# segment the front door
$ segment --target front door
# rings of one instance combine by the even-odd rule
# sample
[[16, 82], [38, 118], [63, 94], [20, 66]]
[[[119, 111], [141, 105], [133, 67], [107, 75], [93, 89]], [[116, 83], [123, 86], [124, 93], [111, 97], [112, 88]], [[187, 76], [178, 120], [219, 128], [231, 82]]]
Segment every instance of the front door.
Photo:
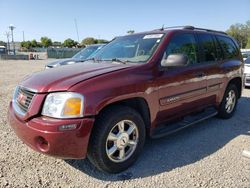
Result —
[[160, 71], [157, 80], [158, 85], [159, 101], [159, 113], [157, 117], [158, 122], [164, 122], [169, 120], [174, 119], [189, 113], [196, 110], [200, 107], [208, 105], [205, 99], [207, 90], [206, 73], [203, 66], [199, 63], [198, 46], [194, 34], [190, 33], [178, 33], [173, 36], [170, 41], [166, 47], [164, 57], [167, 58], [171, 54], [183, 54], [187, 56], [189, 61], [189, 65], [182, 67], [177, 67], [169, 68]]

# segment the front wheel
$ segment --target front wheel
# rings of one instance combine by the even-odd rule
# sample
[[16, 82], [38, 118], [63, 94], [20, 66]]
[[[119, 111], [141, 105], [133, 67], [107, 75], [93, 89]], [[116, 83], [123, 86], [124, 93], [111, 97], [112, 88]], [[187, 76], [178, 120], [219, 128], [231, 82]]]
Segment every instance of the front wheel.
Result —
[[232, 84], [230, 84], [227, 88], [224, 95], [223, 99], [220, 105], [219, 110], [218, 116], [222, 118], [226, 119], [231, 118], [236, 109], [238, 98], [238, 91], [236, 86]]
[[93, 164], [99, 169], [111, 173], [117, 173], [122, 171], [126, 169], [135, 162], [141, 151], [143, 147], [145, 139], [145, 128], [144, 123], [141, 117], [138, 112], [131, 108], [124, 106], [115, 106], [101, 113], [97, 119], [91, 134], [90, 143], [88, 149], [88, 158], [92, 164]]

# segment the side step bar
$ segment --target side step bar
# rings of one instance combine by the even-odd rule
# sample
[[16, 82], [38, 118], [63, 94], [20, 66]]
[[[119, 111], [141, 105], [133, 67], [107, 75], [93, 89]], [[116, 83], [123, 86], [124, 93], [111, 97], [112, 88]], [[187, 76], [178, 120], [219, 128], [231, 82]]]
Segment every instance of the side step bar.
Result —
[[152, 138], [159, 138], [176, 132], [180, 130], [195, 124], [205, 120], [214, 116], [218, 114], [218, 112], [215, 108], [211, 107], [210, 107], [201, 112], [194, 115], [190, 115], [186, 116], [180, 121], [174, 123], [168, 124], [162, 124], [158, 126], [160, 127], [155, 128], [155, 129], [152, 135]]

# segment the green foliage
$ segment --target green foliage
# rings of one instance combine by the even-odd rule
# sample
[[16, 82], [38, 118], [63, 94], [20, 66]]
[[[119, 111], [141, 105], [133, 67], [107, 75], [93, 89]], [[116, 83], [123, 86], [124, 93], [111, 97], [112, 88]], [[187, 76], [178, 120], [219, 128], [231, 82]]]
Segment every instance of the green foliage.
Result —
[[247, 48], [245, 47], [250, 45], [248, 45], [248, 41], [250, 36], [250, 20], [248, 21], [244, 24], [239, 24], [239, 23], [231, 25], [229, 29], [225, 32], [229, 33], [227, 34], [235, 38], [238, 42], [240, 46], [240, 48]]
[[83, 39], [81, 43], [82, 47], [83, 46], [94, 44], [108, 43], [110, 41], [108, 41], [104, 39], [96, 39], [92, 37], [88, 37], [84, 39]]
[[40, 38], [42, 46], [47, 48], [51, 46], [52, 46], [52, 40], [50, 38], [46, 37], [41, 37], [41, 40]]
[[83, 39], [81, 43], [83, 45], [88, 45], [95, 44], [95, 39], [91, 37], [86, 37], [88, 38]]
[[76, 45], [79, 43], [69, 38], [67, 39], [63, 42], [63, 46], [66, 47], [70, 48], [78, 46]]
[[6, 43], [4, 41], [0, 41], [0, 46], [6, 46]]
[[36, 47], [40, 47], [39, 43], [34, 39], [31, 41], [31, 47], [36, 48]]
[[62, 43], [57, 41], [54, 41], [52, 45], [52, 46], [57, 47], [61, 47], [62, 45]]
[[246, 48], [250, 49], [250, 36], [248, 36], [248, 38]]
[[110, 41], [108, 41], [104, 39], [95, 39], [95, 43], [98, 44], [108, 43]]
[[31, 49], [32, 45], [33, 44], [29, 41], [25, 41], [21, 42], [21, 47], [28, 49]]
[[21, 47], [28, 49], [39, 47], [41, 47], [41, 44], [39, 43], [34, 39], [31, 41], [25, 41], [21, 42]]

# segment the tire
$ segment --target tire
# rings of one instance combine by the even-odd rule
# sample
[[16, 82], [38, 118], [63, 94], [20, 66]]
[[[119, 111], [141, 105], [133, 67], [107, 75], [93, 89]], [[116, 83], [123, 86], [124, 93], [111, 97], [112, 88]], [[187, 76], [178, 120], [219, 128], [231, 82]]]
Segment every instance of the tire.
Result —
[[123, 106], [114, 106], [104, 111], [98, 116], [93, 128], [90, 138], [87, 156], [90, 162], [100, 170], [110, 173], [118, 173], [125, 170], [129, 167], [135, 162], [142, 150], [144, 145], [145, 139], [145, 126], [142, 118], [137, 111], [129, 107]]
[[[218, 117], [225, 119], [228, 119], [232, 117], [236, 109], [238, 100], [238, 96], [239, 96], [237, 87], [233, 84], [230, 84], [227, 88], [225, 92], [224, 96], [219, 108]], [[230, 101], [229, 100], [229, 95], [233, 95], [233, 99], [231, 96], [232, 101]], [[229, 106], [230, 102], [232, 102], [230, 109]]]

